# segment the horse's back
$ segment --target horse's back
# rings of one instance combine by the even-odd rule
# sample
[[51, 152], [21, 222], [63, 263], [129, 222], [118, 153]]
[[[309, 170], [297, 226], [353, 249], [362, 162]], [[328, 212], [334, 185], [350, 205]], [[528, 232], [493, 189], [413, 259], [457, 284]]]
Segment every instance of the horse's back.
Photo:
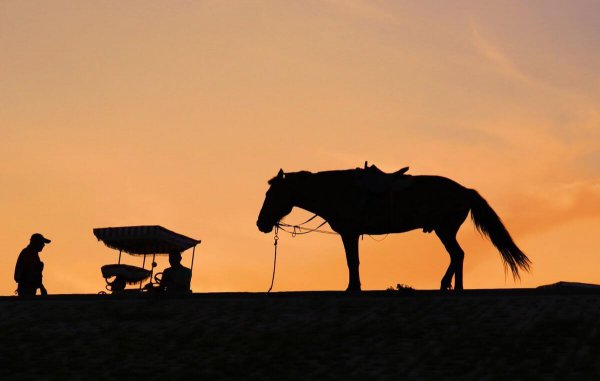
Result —
[[406, 191], [398, 195], [401, 198], [406, 198], [415, 201], [419, 200], [435, 204], [440, 203], [467, 204], [470, 192], [469, 189], [460, 184], [455, 181], [445, 177], [428, 175], [421, 175], [417, 176], [413, 176], [413, 181], [411, 186], [406, 189]]
[[451, 179], [445, 177], [433, 175], [415, 175], [417, 176], [412, 176], [414, 180], [414, 184], [421, 187], [426, 187], [443, 189], [454, 190], [466, 190], [467, 188], [455, 181]]

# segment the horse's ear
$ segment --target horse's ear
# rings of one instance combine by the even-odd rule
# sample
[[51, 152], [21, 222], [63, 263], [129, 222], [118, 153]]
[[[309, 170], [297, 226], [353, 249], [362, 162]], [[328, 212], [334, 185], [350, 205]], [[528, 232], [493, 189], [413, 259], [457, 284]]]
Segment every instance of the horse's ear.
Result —
[[284, 175], [283, 169], [280, 169], [276, 177], [274, 177], [268, 181], [269, 186], [270, 185], [273, 185], [274, 183], [279, 181], [283, 179], [284, 179], [285, 173]]

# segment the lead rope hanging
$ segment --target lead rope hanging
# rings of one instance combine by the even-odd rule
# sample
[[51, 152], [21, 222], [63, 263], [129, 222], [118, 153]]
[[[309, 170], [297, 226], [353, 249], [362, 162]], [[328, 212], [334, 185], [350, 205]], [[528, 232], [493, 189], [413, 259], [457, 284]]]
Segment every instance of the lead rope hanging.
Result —
[[273, 287], [276, 269], [277, 252], [278, 240], [279, 239], [278, 234], [279, 226], [280, 225], [276, 224], [274, 230], [274, 258], [273, 267], [272, 278], [270, 286], [267, 292], [268, 293], [270, 293]]

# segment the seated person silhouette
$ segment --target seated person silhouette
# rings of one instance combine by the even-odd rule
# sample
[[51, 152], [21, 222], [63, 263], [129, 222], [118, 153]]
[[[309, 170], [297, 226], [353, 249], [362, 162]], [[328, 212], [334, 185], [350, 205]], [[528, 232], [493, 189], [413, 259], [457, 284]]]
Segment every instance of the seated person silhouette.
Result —
[[184, 267], [181, 263], [182, 256], [180, 252], [171, 252], [169, 255], [169, 262], [171, 266], [163, 271], [163, 273], [159, 288], [167, 293], [182, 294], [189, 293], [191, 292], [190, 288], [192, 272], [189, 268]]

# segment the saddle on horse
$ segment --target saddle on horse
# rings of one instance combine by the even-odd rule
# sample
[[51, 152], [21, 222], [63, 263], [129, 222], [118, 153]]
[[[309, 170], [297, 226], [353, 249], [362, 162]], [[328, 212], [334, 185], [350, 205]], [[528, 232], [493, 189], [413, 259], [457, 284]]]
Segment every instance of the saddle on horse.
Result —
[[400, 191], [411, 185], [413, 180], [411, 175], [404, 174], [408, 171], [409, 167], [405, 167], [393, 173], [386, 173], [374, 165], [369, 166], [366, 161], [364, 169], [357, 168], [357, 185], [368, 192], [373, 193], [383, 193]]

